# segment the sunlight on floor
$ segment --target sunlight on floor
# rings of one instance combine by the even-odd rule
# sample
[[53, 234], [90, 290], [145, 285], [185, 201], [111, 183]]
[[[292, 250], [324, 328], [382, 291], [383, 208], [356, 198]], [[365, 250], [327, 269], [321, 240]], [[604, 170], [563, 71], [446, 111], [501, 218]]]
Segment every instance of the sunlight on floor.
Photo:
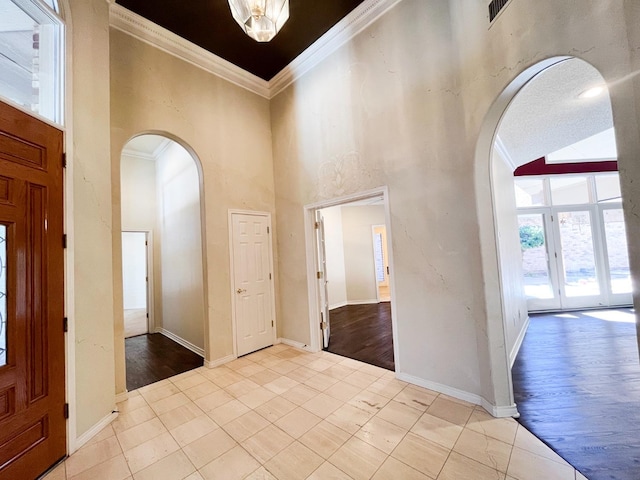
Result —
[[601, 320], [612, 322], [631, 323], [636, 323], [635, 313], [631, 312], [616, 310], [603, 310], [601, 311], [586, 311], [581, 313], [586, 316], [587, 316]]

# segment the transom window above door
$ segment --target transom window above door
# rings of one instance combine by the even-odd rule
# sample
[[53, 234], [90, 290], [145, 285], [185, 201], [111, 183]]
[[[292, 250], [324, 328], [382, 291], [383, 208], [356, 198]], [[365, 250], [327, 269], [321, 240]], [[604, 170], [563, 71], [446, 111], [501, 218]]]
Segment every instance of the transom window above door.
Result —
[[17, 105], [59, 124], [63, 124], [62, 97], [63, 55], [63, 23], [58, 14], [57, 0], [0, 0], [0, 99]]

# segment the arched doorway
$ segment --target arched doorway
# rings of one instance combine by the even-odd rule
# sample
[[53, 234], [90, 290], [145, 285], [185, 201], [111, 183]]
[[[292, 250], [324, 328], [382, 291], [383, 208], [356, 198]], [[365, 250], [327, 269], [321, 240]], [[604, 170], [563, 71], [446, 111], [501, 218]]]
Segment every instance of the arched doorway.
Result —
[[[163, 135], [145, 134], [132, 138], [123, 149], [121, 159], [121, 210], [124, 328], [126, 341], [127, 373], [127, 389], [131, 390], [202, 365], [205, 349], [205, 289], [203, 252], [202, 199], [199, 163], [195, 156], [179, 143]], [[170, 352], [175, 352], [176, 360], [167, 368]], [[155, 365], [159, 359], [158, 350], [165, 364], [162, 369]]]

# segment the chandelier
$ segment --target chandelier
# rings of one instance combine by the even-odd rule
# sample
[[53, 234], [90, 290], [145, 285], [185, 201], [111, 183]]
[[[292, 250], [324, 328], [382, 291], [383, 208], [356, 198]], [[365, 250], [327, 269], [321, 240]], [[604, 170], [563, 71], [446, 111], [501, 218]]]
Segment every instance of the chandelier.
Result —
[[234, 20], [238, 23], [248, 36], [259, 42], [268, 42], [272, 40], [289, 18], [289, 0], [228, 0]]

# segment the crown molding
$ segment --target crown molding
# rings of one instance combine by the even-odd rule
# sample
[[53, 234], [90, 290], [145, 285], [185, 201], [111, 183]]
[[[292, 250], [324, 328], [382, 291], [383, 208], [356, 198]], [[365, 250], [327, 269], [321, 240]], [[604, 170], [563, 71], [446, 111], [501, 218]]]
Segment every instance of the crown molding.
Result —
[[140, 16], [113, 2], [110, 6], [110, 26], [191, 64], [265, 98], [270, 98], [268, 83], [256, 76], [219, 57], [160, 26]]
[[268, 99], [273, 98], [383, 15], [402, 0], [366, 0], [317, 40], [268, 82], [250, 73], [148, 20], [115, 3], [110, 4], [110, 26], [130, 35], [165, 52], [190, 63], [230, 82]]
[[298, 56], [287, 66], [269, 81], [270, 98], [274, 97], [280, 93], [297, 80], [378, 19], [402, 0], [366, 0], [357, 7]]

